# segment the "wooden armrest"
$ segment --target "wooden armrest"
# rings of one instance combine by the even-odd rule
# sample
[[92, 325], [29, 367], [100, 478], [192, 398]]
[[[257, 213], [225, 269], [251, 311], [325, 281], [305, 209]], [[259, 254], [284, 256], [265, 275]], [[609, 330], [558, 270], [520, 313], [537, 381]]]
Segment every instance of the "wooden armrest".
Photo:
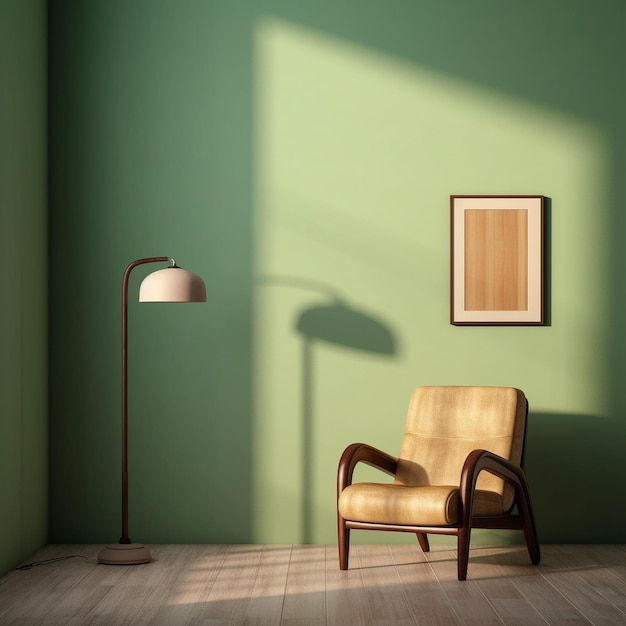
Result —
[[522, 468], [508, 460], [492, 452], [478, 449], [473, 451], [468, 455], [464, 464], [461, 476], [460, 492], [465, 516], [470, 517], [475, 486], [480, 472], [484, 470], [496, 475], [514, 486], [518, 503], [529, 499], [527, 484], [525, 474]]
[[351, 483], [355, 466], [360, 462], [367, 464], [391, 475], [395, 475], [398, 463], [398, 459], [370, 445], [361, 443], [353, 443], [346, 448], [340, 458], [337, 477], [338, 495]]
[[521, 467], [502, 457], [494, 453], [484, 450], [477, 449], [471, 452], [467, 457], [461, 475], [461, 492], [465, 491], [463, 485], [471, 482], [473, 487], [480, 471], [486, 470], [515, 485], [521, 485], [526, 482], [525, 475]]

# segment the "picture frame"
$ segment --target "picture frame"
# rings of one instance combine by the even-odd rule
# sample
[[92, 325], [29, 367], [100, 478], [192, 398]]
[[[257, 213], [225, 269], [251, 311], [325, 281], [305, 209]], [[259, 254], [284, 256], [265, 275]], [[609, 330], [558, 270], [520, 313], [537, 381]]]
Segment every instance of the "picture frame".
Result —
[[500, 196], [450, 195], [451, 226], [451, 268], [450, 323], [454, 325], [544, 325], [544, 195], [506, 195]]

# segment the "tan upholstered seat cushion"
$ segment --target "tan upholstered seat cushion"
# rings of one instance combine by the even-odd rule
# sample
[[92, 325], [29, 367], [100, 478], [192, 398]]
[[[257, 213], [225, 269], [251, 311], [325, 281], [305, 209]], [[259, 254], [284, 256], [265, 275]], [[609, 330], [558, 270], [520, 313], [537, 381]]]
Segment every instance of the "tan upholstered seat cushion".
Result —
[[[460, 508], [460, 497], [459, 488], [454, 486], [424, 486], [412, 487], [395, 484], [357, 483], [346, 488], [341, 494], [339, 500], [339, 511], [344, 519], [362, 522], [402, 525], [437, 526], [447, 526], [459, 523]], [[498, 493], [476, 490], [473, 511], [477, 516], [499, 515], [504, 512], [502, 497]]]

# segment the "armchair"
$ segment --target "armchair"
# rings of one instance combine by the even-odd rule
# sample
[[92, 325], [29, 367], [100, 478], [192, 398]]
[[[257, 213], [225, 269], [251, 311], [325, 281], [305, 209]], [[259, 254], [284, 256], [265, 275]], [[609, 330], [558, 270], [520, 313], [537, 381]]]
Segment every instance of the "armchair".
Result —
[[[456, 535], [458, 548], [458, 580], [467, 578], [471, 528], [512, 529], [523, 531], [531, 561], [538, 565], [540, 552], [526, 478], [522, 466], [528, 403], [522, 391], [506, 387], [478, 387], [432, 386], [416, 388], [412, 394], [400, 453], [397, 458], [364, 443], [352, 443], [344, 451], [339, 462], [337, 484], [338, 543], [340, 570], [348, 569], [350, 530], [355, 529], [379, 530], [416, 533], [422, 551], [429, 552], [428, 534]], [[353, 482], [353, 472], [358, 463], [368, 464], [394, 477], [393, 483]]]

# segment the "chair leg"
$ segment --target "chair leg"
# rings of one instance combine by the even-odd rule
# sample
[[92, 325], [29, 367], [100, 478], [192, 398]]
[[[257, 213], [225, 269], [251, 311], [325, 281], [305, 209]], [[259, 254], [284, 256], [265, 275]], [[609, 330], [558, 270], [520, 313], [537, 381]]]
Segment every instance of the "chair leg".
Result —
[[420, 546], [423, 552], [429, 552], [430, 550], [429, 542], [427, 534], [418, 532], [416, 535]]
[[468, 526], [459, 528], [457, 540], [458, 564], [458, 580], [462, 581], [466, 580], [468, 567], [470, 542], [471, 527]]
[[338, 539], [339, 565], [341, 570], [347, 570], [348, 568], [350, 533], [350, 529], [346, 527], [345, 519], [338, 514]]
[[522, 487], [519, 491], [518, 496], [518, 509], [522, 519], [524, 536], [531, 561], [534, 565], [539, 564], [541, 558], [534, 517], [527, 486], [524, 482]]
[[524, 533], [531, 562], [535, 565], [539, 564], [541, 559], [539, 543], [538, 542], [534, 528], [531, 530], [525, 525], [524, 529]]

